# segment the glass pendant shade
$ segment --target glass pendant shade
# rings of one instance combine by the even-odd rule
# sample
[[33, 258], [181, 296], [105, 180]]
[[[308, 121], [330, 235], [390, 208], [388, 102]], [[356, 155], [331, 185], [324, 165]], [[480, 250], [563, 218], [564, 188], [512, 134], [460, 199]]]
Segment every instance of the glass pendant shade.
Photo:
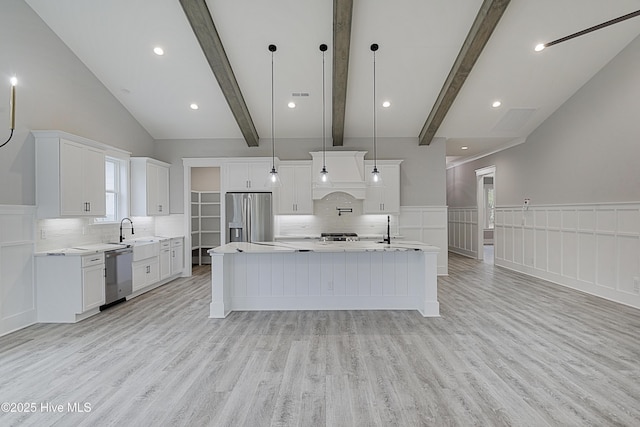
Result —
[[381, 174], [376, 165], [374, 167], [371, 173], [368, 181], [368, 185], [374, 187], [379, 187], [383, 186], [383, 183]]
[[325, 166], [324, 165], [318, 176], [317, 185], [319, 187], [332, 187], [332, 184], [333, 185], [331, 181], [330, 176]]
[[269, 173], [268, 180], [268, 186], [274, 188], [281, 187], [281, 181], [278, 173], [274, 166]]

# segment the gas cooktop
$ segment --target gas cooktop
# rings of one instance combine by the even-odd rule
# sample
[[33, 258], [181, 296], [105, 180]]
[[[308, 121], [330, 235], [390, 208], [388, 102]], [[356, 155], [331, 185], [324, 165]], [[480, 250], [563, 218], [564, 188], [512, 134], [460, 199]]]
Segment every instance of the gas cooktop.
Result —
[[326, 241], [359, 241], [358, 235], [356, 233], [346, 232], [340, 232], [336, 233], [321, 233], [321, 240]]

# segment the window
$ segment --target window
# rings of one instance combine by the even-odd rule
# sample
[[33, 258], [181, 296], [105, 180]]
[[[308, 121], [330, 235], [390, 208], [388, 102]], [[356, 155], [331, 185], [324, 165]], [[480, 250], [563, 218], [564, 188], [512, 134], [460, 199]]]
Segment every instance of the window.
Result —
[[103, 223], [119, 222], [121, 217], [126, 217], [128, 209], [127, 200], [127, 165], [127, 160], [110, 157], [106, 157], [105, 166], [106, 207], [106, 216], [102, 218], [96, 218], [96, 222]]

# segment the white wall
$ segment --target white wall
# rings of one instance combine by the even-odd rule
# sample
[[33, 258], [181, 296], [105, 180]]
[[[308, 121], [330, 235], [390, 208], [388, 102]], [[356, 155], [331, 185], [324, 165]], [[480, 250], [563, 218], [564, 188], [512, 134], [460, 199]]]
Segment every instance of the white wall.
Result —
[[[143, 156], [153, 155], [153, 139], [85, 66], [58, 38], [23, 0], [2, 0], [0, 16], [0, 144], [9, 137], [9, 78], [15, 76], [20, 80], [16, 89], [16, 129], [12, 140], [0, 150], [0, 335], [36, 322], [33, 277], [33, 253], [36, 243], [33, 234], [34, 228], [51, 228], [51, 224], [36, 223], [34, 215], [35, 193], [35, 142], [30, 130], [60, 130], [101, 142]], [[67, 227], [65, 233], [51, 235], [52, 239], [38, 242], [45, 246], [61, 245], [73, 236], [81, 241], [103, 237], [107, 226], [87, 227], [82, 221], [78, 226]], [[108, 226], [111, 235], [117, 226]]]
[[[447, 170], [447, 201], [450, 209], [463, 208], [476, 205], [476, 169], [496, 165], [496, 199], [501, 225], [496, 231], [495, 251], [497, 264], [550, 279], [562, 284], [640, 308], [638, 294], [630, 284], [640, 273], [640, 210], [635, 207], [619, 215], [617, 206], [640, 202], [640, 119], [640, 86], [638, 78], [640, 67], [640, 38], [637, 38], [528, 137], [525, 143], [484, 158]], [[531, 198], [530, 214], [540, 215], [534, 223], [522, 218], [522, 203], [525, 198]], [[607, 272], [606, 293], [593, 275], [598, 272]], [[592, 223], [577, 226], [575, 222], [580, 215], [582, 219], [589, 217]], [[600, 206], [606, 211], [614, 211], [612, 219], [603, 219]], [[563, 264], [560, 271], [543, 262]], [[608, 222], [600, 226], [595, 218]], [[589, 214], [578, 214], [586, 208]]]
[[23, 0], [3, 0], [0, 18], [0, 143], [5, 141], [9, 134], [9, 78], [15, 75], [20, 80], [16, 90], [16, 130], [13, 138], [8, 145], [0, 149], [0, 204], [19, 205], [33, 205], [35, 200], [34, 140], [29, 130], [62, 130], [129, 151], [136, 155], [151, 155], [153, 151], [153, 139], [70, 50], [61, 41]]

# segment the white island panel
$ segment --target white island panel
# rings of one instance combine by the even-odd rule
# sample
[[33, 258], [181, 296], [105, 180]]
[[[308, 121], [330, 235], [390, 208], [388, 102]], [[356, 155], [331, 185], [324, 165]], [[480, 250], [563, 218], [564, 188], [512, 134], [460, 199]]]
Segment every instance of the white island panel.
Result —
[[417, 309], [424, 316], [439, 316], [439, 305], [437, 299], [437, 248], [418, 243], [404, 242], [400, 245], [322, 245], [317, 252], [307, 245], [303, 249], [271, 244], [230, 244], [210, 252], [212, 259], [212, 299], [209, 316], [216, 318], [225, 317], [230, 311], [265, 310], [338, 310], [361, 309]]

